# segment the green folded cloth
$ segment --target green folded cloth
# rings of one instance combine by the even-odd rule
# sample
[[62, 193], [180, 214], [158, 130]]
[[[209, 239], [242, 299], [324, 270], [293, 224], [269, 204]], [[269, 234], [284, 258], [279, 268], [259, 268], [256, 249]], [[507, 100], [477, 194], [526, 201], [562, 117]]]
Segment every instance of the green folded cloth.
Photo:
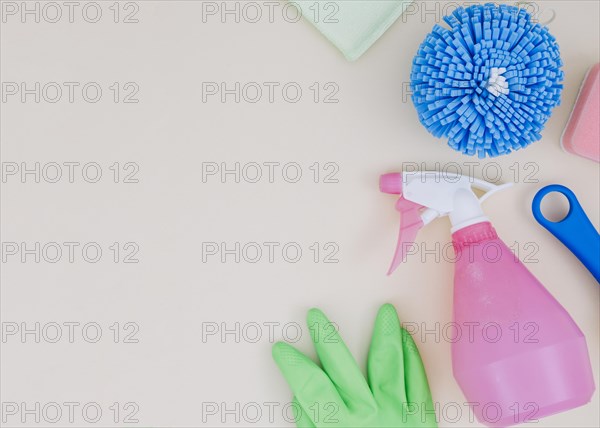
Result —
[[292, 2], [298, 6], [304, 18], [310, 22], [341, 51], [348, 60], [353, 61], [360, 57], [397, 19], [414, 0], [343, 0], [339, 1], [325, 0], [296, 0]]

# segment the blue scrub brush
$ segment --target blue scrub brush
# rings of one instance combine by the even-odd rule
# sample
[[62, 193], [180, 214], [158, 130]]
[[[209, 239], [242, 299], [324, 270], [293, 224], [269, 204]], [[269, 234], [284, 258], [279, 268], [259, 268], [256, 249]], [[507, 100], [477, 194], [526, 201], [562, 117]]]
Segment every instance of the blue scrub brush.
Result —
[[436, 25], [421, 45], [413, 61], [411, 76], [412, 98], [422, 124], [436, 137], [447, 137], [449, 146], [463, 154], [494, 157], [525, 147], [541, 138], [540, 134], [554, 107], [559, 105], [564, 74], [558, 45], [547, 28], [531, 21], [531, 17], [525, 10], [506, 5], [485, 4], [458, 9], [444, 19], [451, 29]]

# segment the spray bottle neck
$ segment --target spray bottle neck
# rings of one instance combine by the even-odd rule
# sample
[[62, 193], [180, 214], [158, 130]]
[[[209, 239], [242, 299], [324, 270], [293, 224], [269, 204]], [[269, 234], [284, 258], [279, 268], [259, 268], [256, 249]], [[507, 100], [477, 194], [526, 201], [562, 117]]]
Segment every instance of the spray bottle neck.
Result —
[[498, 236], [495, 230], [489, 221], [485, 221], [470, 225], [453, 232], [452, 237], [452, 241], [455, 252], [459, 254], [465, 247], [487, 241], [498, 239]]

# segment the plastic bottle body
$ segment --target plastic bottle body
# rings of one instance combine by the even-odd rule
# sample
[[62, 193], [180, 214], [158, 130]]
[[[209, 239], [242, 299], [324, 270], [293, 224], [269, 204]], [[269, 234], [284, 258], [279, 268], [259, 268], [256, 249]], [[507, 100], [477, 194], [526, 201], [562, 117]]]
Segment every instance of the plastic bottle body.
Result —
[[498, 237], [490, 222], [482, 222], [460, 229], [453, 234], [453, 242], [456, 254], [454, 293], [454, 319], [458, 333], [452, 342], [452, 359], [454, 375], [479, 421], [489, 426], [506, 426], [536, 420], [542, 417], [579, 406], [589, 402], [595, 388], [585, 337], [568, 313]]

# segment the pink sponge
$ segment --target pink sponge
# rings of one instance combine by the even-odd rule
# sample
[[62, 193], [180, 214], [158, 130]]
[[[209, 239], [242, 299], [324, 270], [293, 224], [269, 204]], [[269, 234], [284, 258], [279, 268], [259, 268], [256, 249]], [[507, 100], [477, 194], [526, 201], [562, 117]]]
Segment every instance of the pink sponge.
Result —
[[567, 151], [580, 156], [600, 162], [600, 62], [591, 68], [587, 74], [582, 86], [574, 107], [561, 139], [561, 145]]

